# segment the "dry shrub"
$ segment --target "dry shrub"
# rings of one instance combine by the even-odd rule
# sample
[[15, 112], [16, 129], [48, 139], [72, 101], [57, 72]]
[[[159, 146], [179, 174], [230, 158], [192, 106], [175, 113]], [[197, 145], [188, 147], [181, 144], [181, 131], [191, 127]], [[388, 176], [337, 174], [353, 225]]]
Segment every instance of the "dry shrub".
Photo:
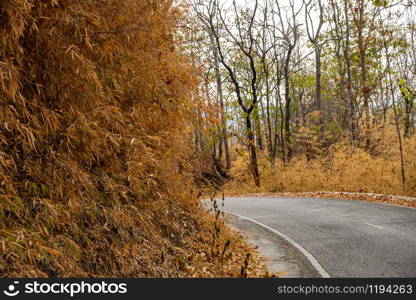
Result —
[[[191, 96], [197, 83], [185, 58], [175, 48], [177, 23], [181, 16], [181, 9], [168, 0], [114, 0], [102, 1], [80, 0], [9, 0], [0, 2], [0, 259], [0, 276], [103, 276], [116, 277], [139, 276], [191, 276], [202, 273], [201, 268], [190, 271], [183, 266], [193, 264], [192, 260], [182, 261], [206, 246], [201, 236], [208, 235], [206, 222], [201, 220], [202, 211], [196, 205], [189, 165], [189, 129], [194, 116], [194, 107]], [[205, 264], [209, 275], [217, 274], [214, 263], [200, 258], [195, 265]]]
[[240, 233], [235, 232], [228, 227], [226, 223], [226, 219], [222, 210], [221, 204], [211, 198], [211, 205], [210, 214], [202, 213], [198, 217], [203, 227], [209, 228], [208, 233], [200, 236], [201, 240], [204, 247], [197, 250], [199, 261], [199, 267], [192, 266], [191, 270], [197, 272], [192, 276], [201, 277], [272, 277], [276, 276], [268, 272], [263, 259], [252, 246], [248, 244]]
[[335, 191], [376, 193], [400, 195], [416, 196], [416, 136], [405, 140], [404, 148], [405, 158], [406, 183], [403, 187], [401, 176], [400, 155], [395, 128], [387, 127], [372, 133], [374, 143], [372, 153], [360, 148], [352, 148], [347, 141], [342, 141], [335, 144], [329, 149], [328, 154], [319, 156], [314, 159], [308, 159], [306, 155], [299, 155], [295, 157], [285, 166], [280, 161], [276, 162], [276, 166], [271, 168], [264, 155], [260, 162], [262, 173], [262, 188], [255, 188], [247, 170], [246, 164], [247, 158], [241, 154], [234, 164], [233, 173], [235, 180], [229, 183], [225, 190], [232, 193], [240, 192], [295, 192], [318, 191]]

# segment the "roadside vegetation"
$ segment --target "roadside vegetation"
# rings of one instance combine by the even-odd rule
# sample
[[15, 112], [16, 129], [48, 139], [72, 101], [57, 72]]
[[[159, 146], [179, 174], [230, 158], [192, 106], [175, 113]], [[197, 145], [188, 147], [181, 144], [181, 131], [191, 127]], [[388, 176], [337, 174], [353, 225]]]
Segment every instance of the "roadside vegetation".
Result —
[[224, 226], [224, 222], [204, 211], [197, 201], [198, 191], [210, 171], [203, 173], [204, 167], [196, 168], [201, 162], [190, 146], [197, 112], [204, 112], [195, 99], [198, 80], [189, 57], [182, 52], [179, 28], [184, 22], [183, 8], [163, 0], [92, 1], [78, 0], [9, 0], [0, 3], [0, 277], [220, 277], [263, 276], [266, 271], [254, 249], [243, 241], [241, 237]]
[[401, 176], [400, 155], [393, 127], [382, 129], [372, 134], [378, 141], [373, 150], [373, 154], [368, 152], [363, 149], [351, 147], [347, 141], [341, 141], [331, 146], [325, 155], [320, 155], [310, 160], [304, 153], [284, 165], [282, 162], [277, 162], [272, 168], [266, 158], [266, 153], [260, 154], [259, 167], [262, 173], [262, 186], [257, 188], [247, 172], [247, 156], [236, 154], [236, 159], [230, 173], [234, 180], [227, 183], [224, 188], [228, 193], [269, 192], [275, 193], [284, 192], [303, 192], [324, 191], [370, 193], [409, 196], [416, 196], [416, 164], [414, 159], [416, 155], [416, 141], [415, 137], [404, 140], [403, 150], [407, 155], [405, 159], [407, 183], [403, 184]]
[[416, 2], [405, 0], [283, 0], [226, 1], [220, 0], [106, 0], [0, 0], [0, 277], [231, 277], [270, 276], [256, 250], [225, 225], [218, 202], [209, 213], [200, 202], [201, 198], [217, 197], [221, 189], [228, 193], [337, 191], [383, 193], [416, 196], [416, 85]]
[[319, 191], [375, 193], [408, 196], [416, 196], [416, 138], [415, 134], [416, 116], [416, 5], [415, 1], [319, 0], [285, 1], [263, 0], [250, 1], [194, 0], [193, 7], [199, 30], [192, 41], [195, 51], [206, 54], [199, 60], [206, 66], [204, 76], [206, 84], [200, 87], [201, 98], [218, 100], [217, 126], [205, 121], [204, 126], [210, 130], [205, 139], [195, 138], [195, 147], [210, 152], [218, 169], [223, 170], [229, 178], [223, 189], [227, 194], [250, 193], [308, 192]]

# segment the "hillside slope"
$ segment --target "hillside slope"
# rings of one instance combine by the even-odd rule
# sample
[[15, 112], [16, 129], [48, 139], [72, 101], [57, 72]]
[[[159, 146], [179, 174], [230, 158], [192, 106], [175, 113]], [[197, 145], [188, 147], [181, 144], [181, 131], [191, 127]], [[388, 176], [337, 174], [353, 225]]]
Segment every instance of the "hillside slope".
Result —
[[[239, 276], [247, 252], [253, 250], [226, 229], [217, 232], [221, 222], [203, 212], [196, 202], [191, 168], [192, 162], [188, 135], [194, 112], [192, 96], [196, 83], [185, 58], [176, 51], [174, 39], [176, 25], [181, 16], [180, 9], [172, 6], [169, 0], [86, 1], [82, 0], [12, 0], [0, 2], [0, 276], [103, 277], [170, 276]], [[230, 246], [225, 247], [229, 238], [233, 238]]]

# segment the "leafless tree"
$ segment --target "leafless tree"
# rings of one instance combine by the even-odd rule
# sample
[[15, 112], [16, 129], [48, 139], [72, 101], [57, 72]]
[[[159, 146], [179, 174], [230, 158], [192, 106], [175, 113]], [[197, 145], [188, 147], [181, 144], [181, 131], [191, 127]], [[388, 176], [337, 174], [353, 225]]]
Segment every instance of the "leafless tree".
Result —
[[285, 102], [285, 111], [284, 130], [285, 134], [284, 139], [282, 142], [283, 153], [284, 158], [290, 159], [292, 156], [291, 133], [290, 123], [291, 121], [291, 103], [292, 101], [290, 93], [290, 85], [291, 63], [292, 55], [300, 37], [300, 25], [298, 22], [298, 17], [303, 8], [303, 4], [301, 8], [295, 8], [295, 0], [289, 0], [289, 8], [284, 11], [281, 7], [278, 0], [276, 0], [276, 12], [280, 23], [278, 27], [283, 39], [286, 51], [283, 68], [284, 80]]
[[[230, 17], [227, 11], [222, 8], [219, 0], [209, 0], [205, 5], [201, 14], [208, 25], [214, 38], [215, 44], [218, 51], [218, 58], [220, 62], [226, 70], [229, 78], [233, 86], [238, 103], [244, 114], [246, 129], [247, 146], [249, 151], [250, 159], [250, 168], [256, 185], [260, 187], [260, 176], [257, 158], [257, 153], [252, 118], [252, 114], [258, 102], [258, 75], [255, 63], [254, 24], [259, 7], [258, 0], [255, 1], [253, 8], [242, 11], [238, 8], [235, 0], [232, 1], [231, 18], [233, 22], [229, 22]], [[219, 27], [223, 30], [227, 38], [239, 51], [249, 64], [251, 97], [250, 101], [245, 101], [242, 94], [242, 85], [240, 80], [238, 71], [232, 65], [232, 58], [229, 57], [220, 36]]]
[[[314, 48], [315, 56], [315, 78], [316, 82], [315, 89], [315, 94], [316, 108], [320, 114], [319, 121], [322, 132], [322, 122], [321, 99], [321, 53], [322, 47], [321, 34], [321, 30], [324, 23], [324, 9], [322, 4], [322, 0], [302, 0], [305, 8], [305, 24], [307, 35], [309, 40], [312, 44]], [[313, 10], [318, 6], [318, 23], [314, 25], [313, 18]]]

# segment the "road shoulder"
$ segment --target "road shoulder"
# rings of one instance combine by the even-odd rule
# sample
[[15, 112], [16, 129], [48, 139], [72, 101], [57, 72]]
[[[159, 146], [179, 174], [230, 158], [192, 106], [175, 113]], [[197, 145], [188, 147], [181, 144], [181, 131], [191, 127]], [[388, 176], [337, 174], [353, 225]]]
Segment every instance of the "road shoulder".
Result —
[[240, 232], [248, 241], [250, 243], [257, 247], [258, 252], [265, 258], [265, 262], [269, 270], [274, 273], [283, 278], [317, 278], [322, 277], [313, 266], [309, 260], [297, 249], [287, 241], [270, 230], [248, 220], [227, 213], [227, 221], [232, 227]]

